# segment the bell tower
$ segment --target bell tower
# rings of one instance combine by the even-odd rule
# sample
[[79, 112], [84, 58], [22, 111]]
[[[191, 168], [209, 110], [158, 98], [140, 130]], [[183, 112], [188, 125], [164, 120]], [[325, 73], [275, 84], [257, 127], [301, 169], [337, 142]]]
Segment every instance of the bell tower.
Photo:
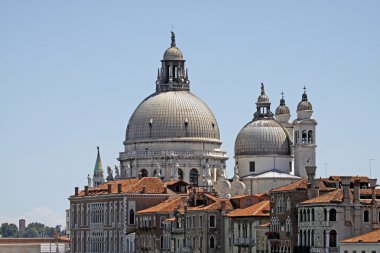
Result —
[[294, 156], [295, 168], [294, 175], [302, 177], [306, 179], [307, 175], [305, 167], [308, 166], [316, 166], [316, 125], [318, 124], [316, 120], [311, 118], [313, 112], [312, 105], [308, 100], [308, 97], [306, 91], [306, 87], [304, 87], [304, 91], [301, 102], [297, 105], [297, 119], [295, 119], [293, 123], [294, 129]]

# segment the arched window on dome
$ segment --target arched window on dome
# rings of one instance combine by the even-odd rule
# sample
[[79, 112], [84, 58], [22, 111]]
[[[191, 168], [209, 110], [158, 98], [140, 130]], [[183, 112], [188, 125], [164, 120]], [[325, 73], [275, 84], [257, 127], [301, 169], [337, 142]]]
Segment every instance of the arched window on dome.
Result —
[[199, 174], [197, 170], [194, 168], [190, 170], [190, 183], [196, 186], [198, 185], [198, 178]]
[[178, 172], [179, 180], [183, 180], [183, 174], [184, 174], [182, 169], [178, 168]]
[[302, 133], [302, 143], [305, 144], [307, 143], [307, 134], [306, 130], [303, 130]]
[[141, 169], [139, 173], [139, 175], [141, 178], [149, 176], [148, 175], [148, 173], [146, 169]]
[[311, 144], [313, 143], [313, 132], [314, 131], [310, 130], [308, 132], [308, 143]]

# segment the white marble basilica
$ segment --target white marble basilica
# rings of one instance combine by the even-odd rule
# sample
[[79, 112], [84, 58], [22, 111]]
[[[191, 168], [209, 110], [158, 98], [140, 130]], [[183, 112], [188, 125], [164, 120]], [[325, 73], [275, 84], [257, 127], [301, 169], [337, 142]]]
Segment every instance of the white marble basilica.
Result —
[[[216, 190], [222, 198], [249, 193], [253, 194], [267, 192], [272, 188], [282, 186], [306, 176], [305, 165], [315, 165], [315, 133], [317, 122], [311, 118], [313, 111], [305, 90], [297, 107], [297, 118], [290, 123], [290, 111], [282, 97], [274, 115], [271, 111], [269, 97], [265, 94], [264, 85], [261, 83], [261, 93], [257, 100], [256, 111], [252, 120], [243, 127], [236, 138], [235, 147], [235, 164], [233, 180], [226, 179], [226, 152], [222, 151], [218, 124], [210, 108], [200, 99], [190, 91], [190, 82], [183, 55], [181, 51], [176, 45], [175, 36], [172, 31], [171, 45], [165, 52], [161, 61], [161, 67], [158, 71], [155, 92], [147, 97], [137, 106], [130, 119], [127, 126], [124, 144], [124, 151], [119, 154], [120, 170], [115, 166], [115, 177], [112, 173], [112, 169], [108, 168], [108, 180], [136, 177], [160, 177], [163, 181], [178, 180], [182, 179], [192, 184]], [[93, 182], [95, 186], [104, 182], [103, 169], [96, 165], [93, 178], [89, 178], [89, 185]]]

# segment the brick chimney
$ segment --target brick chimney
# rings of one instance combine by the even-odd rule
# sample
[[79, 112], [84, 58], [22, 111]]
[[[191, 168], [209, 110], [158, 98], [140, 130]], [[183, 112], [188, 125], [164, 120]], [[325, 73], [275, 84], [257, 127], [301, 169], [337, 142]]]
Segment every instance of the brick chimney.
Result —
[[110, 184], [108, 184], [108, 194], [111, 194], [112, 192], [112, 185]]
[[146, 186], [143, 186], [141, 192], [142, 193], [146, 193]]
[[79, 187], [75, 187], [75, 197], [78, 196], [79, 192]]
[[307, 172], [308, 180], [307, 189], [307, 193], [308, 199], [312, 199], [312, 198], [316, 197], [315, 184], [315, 178], [316, 166], [305, 166], [306, 172]]
[[85, 188], [85, 196], [88, 196], [88, 186], [83, 187]]
[[315, 197], [319, 197], [320, 194], [319, 189], [320, 191], [320, 186], [322, 182], [321, 178], [317, 179], [314, 180], [315, 184]]
[[226, 203], [223, 199], [221, 202], [221, 210], [222, 214], [225, 214], [226, 212]]
[[118, 190], [119, 195], [122, 191], [122, 184], [118, 184], [118, 186], [117, 184]]
[[341, 180], [343, 191], [343, 203], [348, 204], [350, 203], [350, 197], [349, 199], [350, 193], [350, 189], [351, 177], [349, 176], [343, 176], [342, 175]]

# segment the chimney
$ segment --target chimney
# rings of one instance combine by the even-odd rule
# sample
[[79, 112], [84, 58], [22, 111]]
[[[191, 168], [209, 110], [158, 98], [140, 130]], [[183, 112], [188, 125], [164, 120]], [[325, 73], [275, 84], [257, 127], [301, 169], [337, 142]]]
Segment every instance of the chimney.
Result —
[[143, 186], [141, 192], [142, 193], [146, 193], [146, 188], [147, 187]]
[[111, 194], [112, 192], [112, 185], [110, 184], [108, 184], [108, 194]]
[[341, 180], [343, 191], [343, 201], [345, 204], [349, 204], [350, 202], [350, 197], [349, 199], [350, 193], [350, 189], [351, 177], [349, 176], [343, 176], [342, 175]]
[[314, 190], [311, 183], [307, 183], [307, 198], [308, 200], [313, 198], [313, 190]]
[[85, 196], [88, 196], [88, 186], [83, 187], [85, 188]]
[[360, 204], [360, 179], [358, 178], [357, 177], [354, 181], [354, 203], [356, 204]]
[[225, 201], [221, 201], [221, 210], [222, 214], [225, 214], [226, 212], [226, 202]]
[[75, 187], [75, 197], [78, 196], [79, 191], [79, 187]]
[[371, 190], [372, 200], [372, 204], [375, 205], [377, 204], [376, 199], [376, 192], [375, 188], [376, 188], [377, 179], [369, 179], [370, 188]]
[[122, 184], [118, 184], [118, 186], [117, 184], [118, 190], [119, 195], [122, 191]]
[[319, 190], [321, 189], [319, 189], [322, 182], [321, 178], [317, 179], [314, 180], [315, 184], [315, 197], [319, 197], [320, 193]]
[[167, 194], [169, 192], [166, 190], [168, 190], [167, 186], [164, 186], [164, 192], [162, 193]]
[[311, 185], [313, 189], [315, 185], [314, 178], [315, 178], [316, 166], [305, 166], [305, 168], [307, 173], [308, 179], [308, 181]]

